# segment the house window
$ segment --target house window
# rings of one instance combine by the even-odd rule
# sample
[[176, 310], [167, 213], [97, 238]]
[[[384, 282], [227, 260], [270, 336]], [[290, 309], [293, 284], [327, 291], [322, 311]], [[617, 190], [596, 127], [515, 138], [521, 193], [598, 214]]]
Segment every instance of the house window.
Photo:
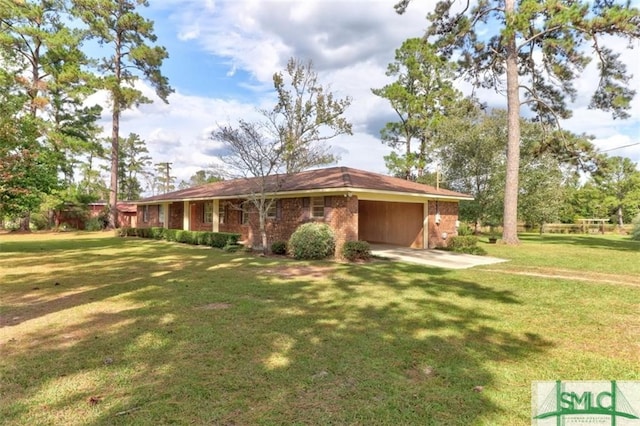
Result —
[[311, 200], [311, 207], [310, 211], [311, 213], [311, 217], [316, 218], [323, 218], [324, 216], [324, 212], [325, 202], [324, 197], [312, 197]]
[[270, 200], [269, 203], [270, 203], [266, 212], [266, 217], [270, 219], [275, 219], [277, 215], [277, 204], [276, 200]]
[[159, 221], [162, 225], [165, 221], [165, 217], [164, 212], [165, 214], [164, 206], [160, 205], [158, 205], [158, 213]]
[[149, 207], [148, 205], [144, 205], [143, 208], [143, 222], [149, 222]]
[[241, 204], [241, 224], [248, 224], [249, 222], [249, 212], [250, 204], [249, 202], [245, 202]]
[[208, 224], [213, 223], [213, 202], [207, 202], [204, 204], [203, 217], [203, 223]]
[[225, 203], [220, 202], [219, 207], [218, 214], [218, 218], [219, 224], [225, 224], [226, 220], [226, 208]]

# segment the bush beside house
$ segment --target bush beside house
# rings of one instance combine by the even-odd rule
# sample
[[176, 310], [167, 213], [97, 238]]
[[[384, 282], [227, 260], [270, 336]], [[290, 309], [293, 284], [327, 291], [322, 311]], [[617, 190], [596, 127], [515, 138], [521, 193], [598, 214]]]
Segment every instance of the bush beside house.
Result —
[[342, 257], [350, 261], [365, 261], [371, 259], [371, 251], [370, 244], [365, 241], [348, 241], [343, 244], [342, 250]]
[[306, 260], [323, 259], [335, 255], [335, 237], [333, 231], [330, 226], [324, 223], [316, 223], [312, 222], [300, 225], [291, 236], [288, 245], [288, 251], [295, 259]]
[[241, 235], [237, 233], [213, 232], [203, 231], [187, 231], [183, 230], [167, 229], [159, 227], [153, 227], [149, 228], [120, 228], [119, 235], [123, 237], [130, 236], [184, 243], [194, 245], [202, 245], [219, 248], [224, 248], [229, 245], [237, 245]]

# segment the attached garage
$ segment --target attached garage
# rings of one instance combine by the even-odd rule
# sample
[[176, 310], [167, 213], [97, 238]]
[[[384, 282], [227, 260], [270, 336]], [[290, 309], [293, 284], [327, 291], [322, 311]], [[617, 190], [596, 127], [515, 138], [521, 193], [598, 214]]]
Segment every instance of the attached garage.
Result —
[[381, 243], [416, 248], [424, 248], [424, 203], [391, 202], [379, 201], [360, 200], [358, 204], [358, 223], [359, 239], [373, 243]]

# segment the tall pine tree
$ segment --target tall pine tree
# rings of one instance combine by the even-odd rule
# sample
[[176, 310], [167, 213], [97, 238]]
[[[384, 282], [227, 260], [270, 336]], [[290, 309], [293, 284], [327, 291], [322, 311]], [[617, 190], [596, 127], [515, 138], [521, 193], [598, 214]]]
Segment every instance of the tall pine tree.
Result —
[[[614, 118], [625, 118], [632, 98], [636, 93], [627, 86], [629, 78], [626, 68], [619, 55], [605, 45], [615, 38], [631, 40], [640, 38], [640, 11], [627, 1], [605, 0], [586, 1], [568, 0], [480, 0], [476, 2], [467, 1], [440, 0], [427, 18], [430, 24], [425, 36], [446, 59], [458, 59], [459, 73], [479, 87], [491, 88], [500, 91], [506, 90], [508, 118], [507, 164], [503, 220], [504, 224], [503, 241], [508, 244], [517, 244], [518, 176], [520, 157], [520, 109], [526, 104], [541, 122], [556, 126], [572, 114], [566, 101], [575, 99], [577, 93], [573, 83], [580, 75], [592, 58], [597, 59], [600, 78], [594, 90], [591, 107], [611, 112]], [[404, 13], [411, 0], [402, 0], [396, 6], [397, 13]]]
[[110, 48], [110, 54], [100, 59], [99, 71], [103, 78], [103, 88], [110, 92], [112, 125], [111, 134], [110, 176], [109, 205], [110, 209], [109, 227], [113, 228], [117, 226], [117, 216], [119, 148], [120, 118], [123, 111], [141, 103], [151, 103], [150, 99], [146, 98], [134, 85], [137, 80], [141, 78], [151, 84], [159, 98], [166, 102], [172, 90], [167, 79], [161, 72], [161, 64], [169, 55], [164, 47], [152, 45], [157, 39], [153, 27], [153, 22], [140, 15], [136, 10], [138, 6], [148, 6], [147, 0], [73, 0], [75, 13], [87, 26], [90, 34], [101, 46]]

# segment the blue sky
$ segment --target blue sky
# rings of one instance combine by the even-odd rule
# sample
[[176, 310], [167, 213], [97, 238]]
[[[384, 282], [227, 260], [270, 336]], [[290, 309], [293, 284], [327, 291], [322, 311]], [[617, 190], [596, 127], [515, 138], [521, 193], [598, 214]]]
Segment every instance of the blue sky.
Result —
[[[387, 102], [371, 94], [371, 88], [381, 87], [389, 81], [385, 74], [387, 64], [393, 60], [394, 52], [405, 39], [422, 35], [426, 26], [425, 17], [433, 2], [415, 0], [406, 15], [397, 16], [393, 8], [394, 0], [313, 0], [297, 1], [275, 0], [156, 0], [139, 12], [154, 21], [159, 43], [167, 48], [170, 56], [162, 69], [175, 90], [166, 105], [159, 101], [125, 112], [121, 129], [123, 137], [130, 132], [138, 133], [146, 142], [154, 162], [173, 162], [173, 175], [186, 181], [196, 171], [212, 165], [217, 145], [207, 137], [218, 124], [235, 123], [239, 119], [260, 120], [256, 108], [272, 108], [274, 101], [272, 74], [283, 69], [289, 57], [312, 60], [322, 83], [330, 86], [337, 96], [351, 96], [353, 101], [346, 115], [353, 125], [354, 135], [336, 138], [330, 143], [341, 158], [338, 164], [385, 173], [383, 157], [390, 151], [379, 140], [379, 128], [394, 117]], [[640, 142], [640, 97], [634, 100], [631, 120], [613, 121], [608, 114], [588, 109], [589, 95], [597, 80], [594, 67], [585, 71], [585, 77], [576, 83], [580, 94], [572, 107], [574, 115], [563, 124], [569, 130], [596, 136], [595, 144], [603, 150]], [[624, 51], [623, 56], [634, 78], [630, 83], [633, 88], [640, 89], [640, 45], [636, 42], [634, 51]], [[493, 107], [506, 107], [504, 96], [494, 92], [481, 93], [481, 99]], [[610, 151], [609, 155], [624, 155], [640, 163], [640, 144], [628, 148]], [[150, 95], [152, 91], [142, 84], [142, 89]]]

